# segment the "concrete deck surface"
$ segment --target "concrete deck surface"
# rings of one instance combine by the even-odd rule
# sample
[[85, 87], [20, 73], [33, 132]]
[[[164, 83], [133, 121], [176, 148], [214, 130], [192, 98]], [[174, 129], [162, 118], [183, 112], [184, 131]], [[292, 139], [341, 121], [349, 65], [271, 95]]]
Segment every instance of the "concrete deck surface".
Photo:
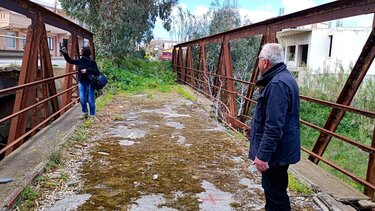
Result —
[[35, 176], [36, 176], [42, 172], [49, 154], [61, 144], [62, 144], [69, 135], [74, 132], [75, 128], [79, 123], [79, 118], [81, 114], [80, 108], [77, 103], [75, 106], [58, 119], [35, 135], [10, 155], [0, 161], [0, 178], [9, 178], [13, 179], [13, 182], [0, 184], [0, 208], [9, 206], [14, 203], [15, 199], [25, 186], [33, 180]]
[[[4, 159], [0, 162], [0, 178], [12, 178], [14, 182], [0, 184], [0, 209], [7, 210], [7, 207], [12, 205], [18, 195], [22, 191], [26, 184], [30, 183], [35, 177], [42, 172], [49, 154], [54, 149], [64, 142], [68, 136], [72, 133], [80, 122], [80, 109], [78, 104], [76, 106], [50, 125], [42, 130], [9, 156]], [[317, 166], [308, 161], [304, 160], [295, 165], [291, 166], [290, 171], [297, 176], [300, 180], [309, 185], [318, 192], [317, 196], [323, 203], [325, 207], [321, 210], [329, 209], [327, 210], [355, 210], [354, 208], [342, 204], [339, 202], [367, 200], [369, 198], [357, 190], [348, 186]]]

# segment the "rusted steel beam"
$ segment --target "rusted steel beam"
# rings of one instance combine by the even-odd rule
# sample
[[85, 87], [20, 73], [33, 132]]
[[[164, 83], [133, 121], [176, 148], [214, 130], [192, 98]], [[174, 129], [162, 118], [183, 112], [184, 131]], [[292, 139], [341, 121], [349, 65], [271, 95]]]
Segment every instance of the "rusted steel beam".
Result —
[[[252, 99], [254, 93], [255, 87], [256, 82], [259, 74], [258, 61], [258, 59], [256, 59], [252, 73], [252, 75], [250, 81], [253, 85], [249, 85], [248, 88], [246, 96], [248, 99]], [[250, 109], [251, 101], [246, 101], [243, 106], [243, 111], [242, 116], [248, 115], [249, 109]], [[262, 37], [258, 51], [257, 55], [259, 55], [261, 48], [265, 41], [265, 37], [263, 35]], [[241, 120], [244, 121], [246, 120], [242, 118]]]
[[188, 46], [187, 48], [186, 55], [186, 69], [188, 73], [189, 76], [190, 74], [190, 82], [192, 86], [195, 86], [195, 81], [194, 77], [195, 77], [193, 66], [193, 61], [192, 50], [192, 46]]
[[275, 43], [277, 42], [276, 31], [272, 26], [267, 26], [265, 35], [265, 43]]
[[51, 78], [44, 79], [37, 81], [27, 83], [20, 85], [15, 86], [0, 90], [0, 94], [3, 94], [9, 92], [16, 91], [20, 89], [34, 85], [42, 84], [43, 83], [54, 80], [61, 78], [66, 77], [73, 74], [75, 74], [78, 72], [73, 72], [71, 73], [62, 75], [53, 77]]
[[302, 150], [314, 157], [315, 157], [330, 166], [337, 170], [353, 179], [353, 180], [366, 187], [372, 190], [375, 190], [375, 185], [370, 183], [367, 181], [363, 179], [343, 168], [342, 168], [331, 161], [320, 156], [310, 151], [303, 147], [301, 147], [301, 151]]
[[[221, 75], [220, 77], [223, 78], [234, 81], [242, 83], [248, 85], [255, 85], [254, 83], [246, 81], [239, 79], [233, 78], [226, 76]], [[191, 69], [197, 72], [203, 73], [203, 71], [191, 68], [187, 68], [187, 69]], [[207, 73], [208, 75], [217, 76], [216, 74], [212, 73]]]
[[67, 90], [61, 92], [40, 101], [37, 103], [28, 107], [24, 108], [21, 110], [15, 113], [10, 114], [12, 115], [7, 116], [2, 119], [0, 119], [0, 123], [8, 120], [19, 115], [44, 103], [56, 98], [61, 95], [71, 90], [73, 90], [77, 89], [77, 86], [73, 86]]
[[[355, 95], [367, 72], [375, 56], [375, 29], [374, 27], [368, 38], [357, 61], [338, 98], [336, 102], [338, 104], [349, 106]], [[345, 115], [345, 111], [333, 108], [324, 126], [324, 128], [333, 132], [336, 130], [340, 122]], [[317, 154], [321, 156], [324, 152], [330, 141], [332, 136], [328, 135], [324, 133], [320, 133], [317, 142], [316, 142], [312, 151]], [[315, 163], [320, 161], [314, 157], [310, 156], [309, 159]]]
[[[37, 70], [37, 56], [39, 45], [40, 38], [42, 31], [41, 24], [43, 24], [40, 17], [33, 20], [31, 25], [28, 29], [24, 53], [21, 70], [20, 72], [18, 84], [20, 85], [29, 82], [33, 81], [32, 78]], [[12, 118], [9, 133], [7, 144], [8, 145], [15, 141], [18, 137], [24, 133], [26, 129], [26, 122], [27, 114], [22, 114]], [[26, 90], [28, 88], [24, 88], [17, 91], [14, 105], [13, 109], [13, 113], [15, 113], [26, 107], [27, 107], [31, 92]], [[6, 150], [5, 156], [9, 155], [14, 149], [13, 147]], [[18, 144], [14, 147], [17, 147], [21, 144]]]
[[[232, 61], [230, 51], [230, 44], [228, 40], [229, 39], [225, 39], [223, 43], [223, 55], [225, 71], [225, 76], [230, 78], [234, 78], [233, 72]], [[229, 94], [229, 109], [230, 115], [236, 117], [237, 115], [236, 96], [235, 94]], [[226, 86], [229, 91], [235, 92], [235, 88], [234, 81], [232, 80], [226, 80]], [[231, 122], [234, 123], [234, 121]]]
[[267, 22], [271, 22], [272, 26], [275, 30], [279, 30], [287, 28], [302, 26], [315, 23], [319, 23], [333, 20], [345, 18], [359, 15], [370, 14], [375, 12], [375, 0], [339, 0], [319, 6], [301, 11], [276, 18], [268, 20]]
[[173, 69], [177, 72], [176, 65], [177, 67], [177, 55], [176, 57], [177, 52], [177, 48], [175, 47], [174, 46], [172, 53], [172, 65]]
[[91, 58], [94, 60], [96, 60], [95, 45], [93, 41], [91, 39], [89, 42], [89, 46], [92, 53]]
[[2, 7], [24, 15], [29, 18], [34, 19], [36, 18], [38, 11], [40, 14], [42, 19], [45, 23], [59, 28], [70, 32], [75, 29], [77, 35], [81, 36], [90, 40], [93, 40], [93, 33], [76, 24], [41, 6], [28, 0], [0, 0], [0, 7]]
[[300, 95], [300, 99], [311, 102], [326, 106], [327, 106], [340, 110], [347, 111], [361, 115], [371, 118], [375, 119], [375, 112], [363, 110], [364, 109], [360, 109], [353, 107], [347, 106], [336, 103], [331, 103], [333, 102], [317, 99], [306, 96]]
[[260, 22], [225, 32], [217, 34], [191, 41], [179, 44], [176, 47], [184, 46], [196, 43], [219, 43], [221, 38], [225, 35], [231, 37], [231, 39], [244, 38], [242, 35], [248, 33], [249, 36], [261, 33], [265, 28], [263, 27], [267, 26], [276, 31], [283, 29], [300, 26], [343, 18], [367, 14], [375, 13], [375, 0], [339, 0], [341, 1], [336, 1], [294, 13], [270, 19]]
[[[223, 87], [225, 84], [222, 80], [220, 76], [221, 76], [225, 75], [224, 64], [224, 41], [221, 44], [219, 56], [217, 63], [218, 61], [217, 67], [215, 73], [213, 85], [214, 85], [211, 90], [212, 90], [212, 96], [217, 97], [220, 95], [220, 99], [226, 98], [224, 97], [226, 96], [221, 96], [221, 90], [214, 87]], [[225, 39], [221, 39], [223, 40]]]
[[8, 145], [2, 149], [0, 150], [0, 154], [1, 154], [9, 150], [14, 147], [14, 145], [18, 144], [18, 143], [26, 137], [28, 136], [36, 130], [36, 129], [44, 124], [49, 121], [60, 113], [64, 110], [65, 110], [72, 106], [74, 102], [70, 102], [70, 103], [62, 108], [57, 112], [53, 114], [46, 119], [35, 127], [25, 133], [24, 133], [18, 138], [13, 142]]
[[326, 129], [320, 127], [311, 123], [301, 119], [300, 122], [310, 127], [328, 135], [334, 136], [334, 137], [352, 145], [360, 149], [365, 152], [370, 153], [375, 153], [375, 148], [359, 142], [357, 142], [346, 137], [335, 133]]
[[[227, 35], [227, 36], [229, 40], [233, 40], [247, 38], [251, 36], [260, 35], [266, 34], [267, 28], [267, 26], [265, 25], [257, 25], [250, 28], [244, 30], [234, 31], [228, 34]], [[240, 29], [242, 28], [237, 28]]]
[[[71, 36], [70, 35], [68, 46], [69, 52], [69, 56], [74, 59], [79, 58], [78, 39], [78, 37], [74, 30]], [[69, 91], [71, 92], [68, 92], [62, 96], [62, 106], [64, 106], [68, 104], [72, 101], [72, 98], [73, 92]], [[64, 79], [64, 90], [66, 90], [73, 86], [73, 77], [71, 76], [69, 76]], [[66, 74], [73, 72], [73, 65], [67, 63], [66, 66]], [[62, 115], [65, 111], [64, 109], [61, 114]], [[75, 67], [77, 72], [78, 68], [78, 67]]]
[[179, 81], [184, 82], [183, 79], [182, 75], [183, 71], [183, 49], [181, 48], [179, 48], [178, 52], [177, 65], [179, 66], [178, 69], [177, 74], [178, 72], [178, 80], [181, 80]]
[[204, 93], [209, 94], [209, 79], [207, 63], [206, 52], [205, 44], [200, 44], [199, 63], [199, 70], [203, 72], [204, 73], [199, 75], [201, 75], [201, 79], [207, 82], [203, 85], [203, 89]]
[[[47, 38], [47, 34], [45, 26], [44, 25], [42, 31], [43, 29], [41, 40], [40, 50], [40, 55], [41, 71], [42, 75], [41, 79], [52, 78], [54, 77], [54, 74], [51, 60], [51, 56], [49, 51]], [[43, 85], [42, 85], [46, 90], [48, 92], [44, 97], [55, 95], [57, 92], [55, 81], [48, 81], [47, 83], [43, 83]], [[54, 113], [59, 109], [58, 99], [56, 98], [55, 98], [51, 100], [50, 104], [51, 112]], [[48, 103], [46, 103], [45, 108], [47, 112], [47, 115], [49, 115], [49, 108]]]
[[[375, 153], [370, 153], [369, 156], [368, 166], [367, 170], [366, 181], [367, 181], [373, 185], [375, 186]], [[365, 187], [364, 192], [365, 194], [374, 200], [375, 198], [374, 192], [375, 193], [374, 189], [371, 189], [367, 187]], [[374, 126], [372, 142], [371, 146], [373, 147], [371, 148], [375, 148], [375, 126]]]

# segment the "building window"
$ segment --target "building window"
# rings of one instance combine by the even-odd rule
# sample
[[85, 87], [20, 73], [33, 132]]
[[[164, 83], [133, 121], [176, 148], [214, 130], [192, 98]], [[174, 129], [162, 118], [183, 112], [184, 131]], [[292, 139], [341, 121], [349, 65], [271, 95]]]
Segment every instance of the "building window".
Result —
[[290, 61], [294, 61], [295, 59], [296, 46], [288, 46], [287, 51], [287, 60]]
[[47, 39], [48, 43], [48, 46], [49, 50], [54, 50], [53, 45], [54, 47], [54, 41], [53, 43], [54, 39], [52, 37], [48, 37]]
[[332, 53], [332, 47], [333, 39], [333, 35], [329, 35], [329, 52], [328, 57], [331, 57]]
[[25, 47], [26, 41], [26, 34], [22, 34], [21, 43], [22, 49], [26, 48]]
[[8, 32], [7, 35], [8, 36], [7, 39], [7, 48], [15, 49], [16, 47], [16, 42], [15, 33], [11, 32]]

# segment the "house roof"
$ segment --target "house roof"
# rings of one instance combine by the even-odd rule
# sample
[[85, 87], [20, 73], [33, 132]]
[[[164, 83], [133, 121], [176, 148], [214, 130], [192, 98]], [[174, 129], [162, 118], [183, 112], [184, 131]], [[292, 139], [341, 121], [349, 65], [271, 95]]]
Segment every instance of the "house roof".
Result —
[[282, 36], [286, 36], [298, 34], [303, 33], [310, 32], [313, 30], [311, 29], [299, 29], [292, 28], [288, 29], [285, 29], [277, 33], [278, 35]]

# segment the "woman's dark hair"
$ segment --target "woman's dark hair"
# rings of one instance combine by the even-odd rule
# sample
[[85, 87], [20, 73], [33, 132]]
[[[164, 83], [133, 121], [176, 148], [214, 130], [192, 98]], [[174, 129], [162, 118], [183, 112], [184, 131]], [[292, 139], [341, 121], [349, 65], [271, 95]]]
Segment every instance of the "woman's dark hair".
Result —
[[82, 50], [82, 56], [87, 57], [89, 57], [91, 55], [91, 51], [89, 47], [83, 47]]

